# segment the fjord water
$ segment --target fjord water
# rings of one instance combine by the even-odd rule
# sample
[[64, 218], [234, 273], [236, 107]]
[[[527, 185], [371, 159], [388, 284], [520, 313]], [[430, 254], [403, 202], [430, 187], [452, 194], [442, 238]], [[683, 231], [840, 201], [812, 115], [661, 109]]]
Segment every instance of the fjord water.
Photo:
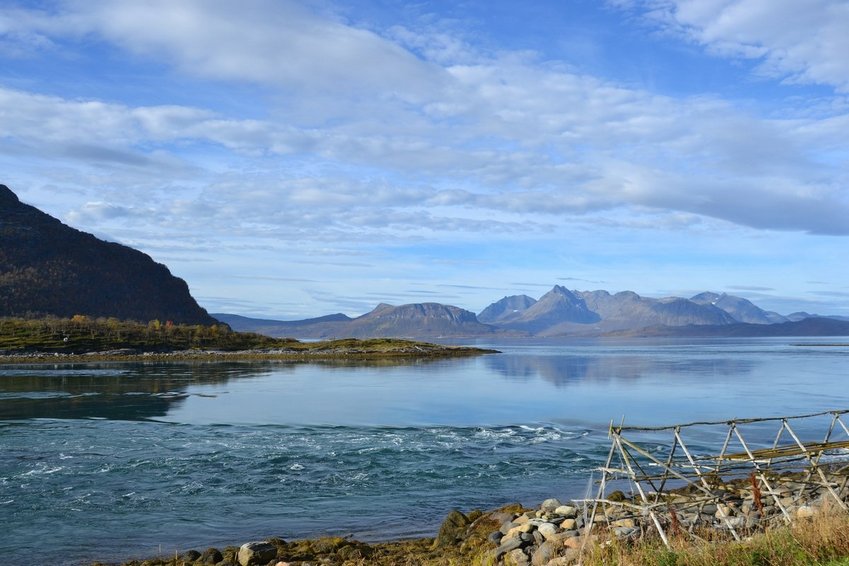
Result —
[[[515, 500], [530, 505], [548, 497], [581, 498], [588, 492], [593, 468], [602, 464], [608, 450], [607, 427], [611, 420], [643, 425], [799, 414], [849, 407], [849, 346], [844, 339], [784, 339], [494, 344], [504, 353], [473, 358], [393, 364], [180, 363], [0, 366], [0, 553], [9, 564], [62, 563], [128, 559], [278, 536], [287, 539], [337, 533], [369, 540], [433, 535], [449, 509], [493, 508]], [[706, 435], [697, 449], [716, 452], [721, 439]], [[801, 431], [819, 438], [824, 431]]]

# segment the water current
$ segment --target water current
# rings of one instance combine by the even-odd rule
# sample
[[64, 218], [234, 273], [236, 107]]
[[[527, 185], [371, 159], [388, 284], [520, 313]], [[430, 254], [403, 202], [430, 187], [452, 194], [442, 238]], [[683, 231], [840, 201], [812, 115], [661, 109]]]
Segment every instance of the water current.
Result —
[[[844, 339], [784, 339], [747, 340], [520, 343], [495, 344], [503, 353], [476, 358], [399, 364], [185, 363], [0, 365], [0, 554], [8, 564], [73, 563], [129, 559], [277, 536], [287, 539], [328, 534], [351, 535], [366, 541], [433, 535], [449, 509], [493, 508], [515, 500], [531, 506], [548, 497], [581, 498], [590, 490], [594, 468], [602, 464], [609, 448], [607, 428], [611, 420], [643, 425], [799, 414], [849, 407], [849, 346]], [[697, 449], [716, 450], [722, 439], [705, 432]], [[823, 431], [801, 431], [816, 437]]]

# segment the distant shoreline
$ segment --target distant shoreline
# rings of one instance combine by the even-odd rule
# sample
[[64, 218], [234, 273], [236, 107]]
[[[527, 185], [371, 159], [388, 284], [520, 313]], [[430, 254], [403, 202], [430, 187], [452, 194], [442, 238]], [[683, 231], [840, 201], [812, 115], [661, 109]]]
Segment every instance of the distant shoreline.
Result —
[[[403, 341], [396, 344], [381, 341], [381, 347], [377, 347], [373, 341], [365, 340], [352, 344], [346, 341], [345, 345], [336, 345], [332, 342], [327, 342], [325, 347], [315, 347], [308, 349], [281, 348], [271, 349], [227, 351], [221, 350], [182, 350], [162, 352], [150, 351], [141, 352], [127, 349], [76, 353], [37, 351], [29, 352], [0, 352], [0, 364], [78, 363], [101, 362], [164, 362], [177, 361], [208, 362], [231, 361], [348, 362], [387, 362], [458, 358], [500, 353], [498, 350], [460, 346], [447, 346], [435, 344]], [[322, 343], [313, 343], [314, 347]]]

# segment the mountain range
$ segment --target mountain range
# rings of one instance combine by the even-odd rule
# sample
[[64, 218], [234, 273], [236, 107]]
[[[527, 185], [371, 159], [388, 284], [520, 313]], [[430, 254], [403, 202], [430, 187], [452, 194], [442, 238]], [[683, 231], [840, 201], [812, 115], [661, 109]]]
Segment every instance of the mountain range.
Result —
[[0, 317], [37, 317], [49, 315], [65, 318], [80, 315], [146, 322], [156, 320], [190, 324], [213, 324], [217, 323], [193, 298], [185, 281], [172, 275], [168, 269], [140, 251], [117, 243], [100, 240], [93, 235], [72, 228], [32, 206], [22, 203], [8, 187], [0, 184]]
[[504, 336], [525, 337], [674, 335], [737, 336], [849, 335], [849, 320], [845, 317], [821, 317], [800, 312], [785, 316], [761, 308], [741, 297], [707, 292], [690, 297], [646, 298], [628, 290], [612, 294], [605, 290], [577, 291], [557, 285], [537, 299], [524, 295], [507, 296], [491, 304], [478, 314], [453, 306], [433, 302], [395, 306], [382, 303], [370, 312], [354, 318], [340, 313], [297, 321], [262, 320], [229, 314], [208, 314], [192, 297], [185, 281], [172, 275], [168, 268], [139, 251], [75, 229], [21, 201], [8, 187], [0, 184], [0, 317], [74, 316], [107, 317], [145, 322], [155, 320], [204, 325], [226, 322], [235, 330], [253, 331], [277, 337], [312, 338], [375, 337], [430, 338], [491, 337]]
[[747, 299], [731, 295], [706, 292], [688, 298], [672, 297], [658, 299], [643, 297], [629, 290], [612, 294], [605, 290], [577, 291], [557, 285], [538, 299], [523, 295], [508, 296], [492, 303], [478, 314], [457, 307], [435, 303], [410, 304], [395, 306], [382, 303], [369, 313], [353, 318], [340, 313], [321, 317], [294, 321], [263, 320], [221, 313], [212, 314], [236, 330], [253, 331], [270, 335], [301, 338], [370, 337], [458, 338], [509, 336], [515, 337], [666, 336], [808, 336], [849, 335], [849, 321], [841, 317], [822, 317], [801, 313], [785, 316], [762, 309]]

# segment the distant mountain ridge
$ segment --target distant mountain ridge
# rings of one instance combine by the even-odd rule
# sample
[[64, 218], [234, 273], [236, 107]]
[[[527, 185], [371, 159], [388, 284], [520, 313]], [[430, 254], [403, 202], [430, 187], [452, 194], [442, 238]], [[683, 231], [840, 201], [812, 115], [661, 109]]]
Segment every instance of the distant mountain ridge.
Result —
[[435, 303], [422, 303], [397, 306], [381, 303], [374, 310], [354, 319], [341, 314], [296, 321], [270, 321], [223, 314], [214, 314], [221, 321], [229, 324], [235, 329], [249, 329], [253, 332], [262, 332], [276, 337], [295, 336], [306, 338], [327, 339], [331, 338], [410, 337], [415, 336], [421, 338], [460, 337], [490, 335], [498, 331], [495, 327], [479, 322], [475, 313], [457, 307]]
[[498, 322], [498, 326], [508, 329], [522, 331], [532, 334], [544, 334], [564, 324], [572, 323], [581, 324], [588, 324], [598, 322], [601, 317], [589, 309], [584, 299], [571, 291], [559, 285], [555, 285], [552, 290], [543, 295], [540, 299], [525, 309], [502, 317]]
[[495, 324], [508, 319], [526, 310], [538, 301], [526, 295], [516, 295], [503, 298], [485, 308], [482, 312], [477, 315], [479, 321], [488, 324]]
[[211, 325], [217, 323], [191, 296], [186, 282], [172, 275], [168, 269], [140, 251], [116, 243], [103, 241], [90, 234], [72, 228], [32, 206], [22, 203], [8, 187], [0, 184], [0, 315], [21, 317], [50, 315], [67, 318], [78, 314], [93, 317], [108, 317], [145, 322], [156, 319], [178, 323]]
[[425, 303], [396, 306], [381, 303], [371, 312], [356, 318], [339, 315], [299, 321], [267, 321], [239, 318], [224, 314], [214, 315], [239, 330], [265, 332], [275, 336], [288, 336], [301, 338], [366, 337], [443, 338], [513, 336], [557, 337], [572, 336], [781, 336], [804, 335], [849, 335], [849, 321], [797, 313], [795, 318], [764, 310], [744, 298], [710, 292], [701, 293], [690, 298], [670, 297], [658, 299], [643, 297], [629, 290], [612, 294], [607, 291], [573, 291], [557, 285], [537, 300], [525, 295], [507, 296], [489, 305], [477, 315], [461, 308], [437, 303]]
[[699, 304], [709, 304], [718, 307], [726, 312], [739, 322], [757, 324], [772, 324], [788, 322], [788, 318], [771, 311], [766, 311], [756, 306], [749, 300], [724, 293], [720, 294], [709, 292], [705, 292], [692, 297], [690, 300]]

